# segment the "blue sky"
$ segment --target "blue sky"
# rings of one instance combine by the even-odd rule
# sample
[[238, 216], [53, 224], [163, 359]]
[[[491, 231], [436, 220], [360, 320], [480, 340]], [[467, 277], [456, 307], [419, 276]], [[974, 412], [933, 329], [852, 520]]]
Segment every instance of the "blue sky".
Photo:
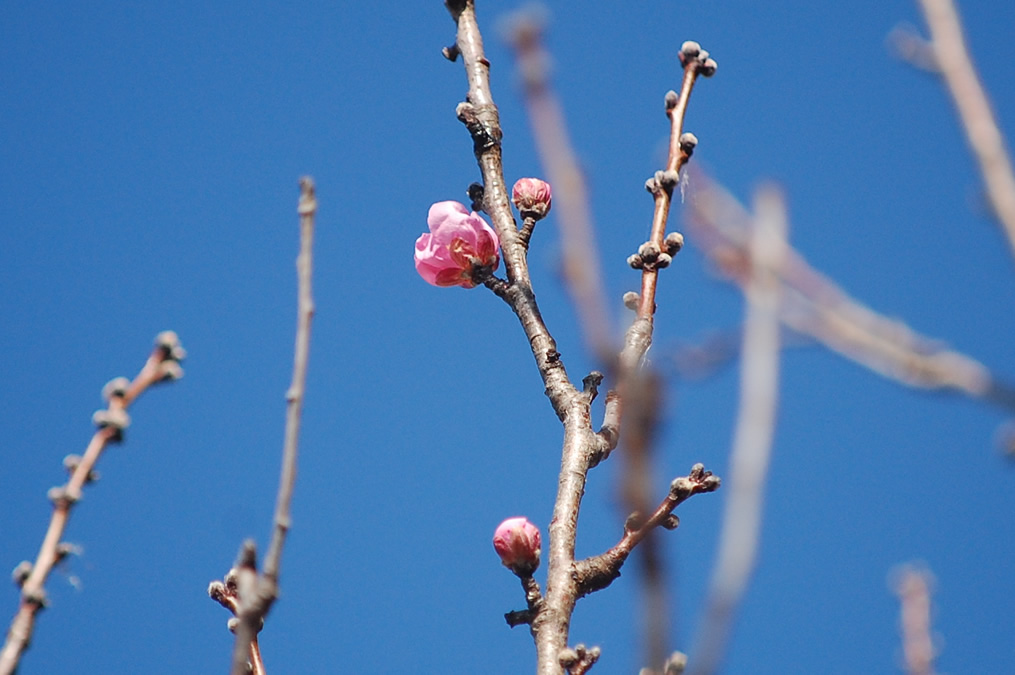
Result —
[[[74, 512], [67, 537], [84, 551], [48, 581], [53, 607], [42, 615], [22, 673], [224, 672], [231, 651], [225, 611], [205, 597], [208, 582], [225, 574], [245, 536], [267, 541], [277, 479], [294, 329], [297, 177], [312, 173], [318, 185], [315, 320], [293, 528], [283, 561], [282, 595], [261, 638], [269, 673], [529, 672], [535, 656], [527, 631], [507, 628], [501, 614], [522, 605], [521, 592], [491, 550], [492, 531], [505, 516], [526, 515], [545, 531], [556, 486], [560, 433], [514, 315], [487, 290], [433, 289], [416, 276], [410, 252], [432, 202], [460, 198], [478, 176], [468, 136], [453, 114], [466, 89], [461, 66], [440, 58], [455, 29], [441, 1], [401, 3], [215, 3], [47, 5], [18, 1], [0, 7], [0, 279], [0, 346], [3, 350], [0, 566], [34, 557], [49, 518], [46, 489], [63, 481], [61, 458], [84, 449], [103, 383], [140, 367], [156, 332], [176, 329], [189, 353], [184, 380], [150, 392], [134, 406], [126, 443], [102, 458], [102, 476]], [[696, 87], [686, 125], [700, 140], [694, 159], [745, 200], [763, 178], [780, 182], [789, 198], [792, 242], [807, 258], [867, 304], [977, 358], [1001, 375], [1015, 380], [1015, 265], [985, 209], [978, 176], [942, 86], [889, 55], [884, 37], [899, 22], [922, 23], [913, 2], [757, 3], [739, 0], [721, 4], [549, 2], [554, 75], [590, 185], [608, 288], [620, 319], [620, 295], [638, 282], [624, 261], [645, 238], [652, 208], [642, 182], [661, 166], [667, 131], [662, 95], [679, 84], [676, 52], [684, 39], [698, 40], [719, 61], [719, 74]], [[726, 665], [729, 673], [890, 673], [899, 670], [898, 607], [886, 581], [896, 564], [921, 559], [936, 575], [934, 628], [941, 637], [940, 670], [953, 673], [1009, 672], [1013, 658], [1013, 471], [992, 444], [1005, 413], [978, 402], [911, 392], [817, 347], [787, 353], [759, 566]], [[736, 410], [737, 370], [728, 368], [703, 381], [672, 383], [657, 462], [659, 491], [697, 460], [723, 474]], [[661, 281], [655, 360], [716, 330], [736, 330], [742, 312], [739, 295], [710, 276], [692, 238]], [[680, 530], [666, 535], [674, 648], [688, 648], [701, 609], [724, 498], [721, 491], [683, 504]], [[604, 648], [596, 673], [635, 672], [640, 665], [635, 567], [609, 589], [579, 603], [571, 639]], [[1015, 136], [1015, 7], [994, 0], [961, 7], [975, 58], [1007, 136]], [[479, 10], [502, 118], [507, 179], [540, 174], [511, 59], [495, 27], [518, 3], [481, 0]], [[542, 310], [574, 379], [598, 365], [585, 354], [555, 268], [560, 249], [553, 212], [537, 229], [530, 261]], [[580, 523], [578, 553], [594, 555], [616, 542], [624, 516], [617, 497], [616, 461], [593, 471]], [[13, 616], [18, 594], [12, 585], [0, 596]]]

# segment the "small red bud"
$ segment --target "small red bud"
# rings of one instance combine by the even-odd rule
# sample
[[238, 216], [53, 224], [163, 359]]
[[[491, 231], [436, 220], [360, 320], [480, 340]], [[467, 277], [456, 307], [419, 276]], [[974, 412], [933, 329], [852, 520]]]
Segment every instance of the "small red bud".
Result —
[[503, 521], [496, 530], [493, 539], [493, 544], [504, 565], [513, 571], [516, 575], [525, 577], [533, 575], [539, 564], [541, 539], [539, 529], [523, 517], [514, 517]]
[[514, 184], [512, 192], [512, 201], [523, 217], [531, 217], [537, 220], [544, 218], [550, 209], [551, 205], [551, 188], [549, 184], [539, 178], [521, 178]]

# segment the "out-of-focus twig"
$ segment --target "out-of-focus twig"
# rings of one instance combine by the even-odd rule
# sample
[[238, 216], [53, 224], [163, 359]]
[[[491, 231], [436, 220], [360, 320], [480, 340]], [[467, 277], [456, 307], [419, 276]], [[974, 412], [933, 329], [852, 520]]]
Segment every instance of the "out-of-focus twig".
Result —
[[[212, 581], [208, 588], [209, 596], [232, 613], [234, 618], [230, 619], [229, 626], [231, 630], [235, 630], [240, 619], [236, 618], [239, 612], [239, 570], [233, 567], [222, 581]], [[265, 675], [265, 670], [259, 647], [259, 642], [256, 633], [250, 643], [248, 657], [250, 665], [250, 675]]]
[[[829, 348], [889, 378], [912, 387], [954, 392], [989, 401], [1010, 411], [1015, 410], [1015, 389], [996, 379], [986, 367], [974, 359], [914, 331], [901, 321], [880, 315], [852, 298], [828, 278], [810, 266], [798, 252], [788, 246], [779, 273], [783, 288], [780, 316], [783, 322], [795, 331], [812, 337]], [[695, 239], [723, 275], [742, 288], [748, 282], [751, 258], [748, 242], [750, 217], [740, 203], [721, 186], [700, 175], [696, 177], [697, 192], [690, 202]]]
[[561, 228], [561, 243], [565, 280], [575, 304], [587, 346], [590, 351], [608, 363], [614, 350], [612, 346], [612, 325], [607, 310], [593, 223], [584, 176], [573, 149], [561, 105], [549, 82], [549, 58], [542, 44], [543, 17], [531, 9], [520, 12], [505, 24], [508, 41], [515, 50], [530, 122], [541, 162], [554, 192], [554, 202]]
[[1013, 255], [1015, 255], [1015, 175], [1010, 157], [987, 96], [978, 76], [966, 46], [959, 17], [952, 0], [919, 0], [931, 33], [931, 44], [938, 69], [947, 86], [955, 104], [968, 141], [981, 169], [993, 209], [1007, 236]]
[[933, 580], [930, 573], [913, 565], [905, 565], [893, 574], [892, 586], [900, 601], [900, 625], [902, 636], [904, 663], [907, 675], [933, 675], [935, 652], [931, 630], [931, 587]]
[[730, 463], [726, 507], [720, 536], [718, 553], [706, 603], [705, 614], [690, 665], [691, 673], [706, 674], [717, 671], [731, 631], [734, 617], [754, 569], [759, 546], [765, 482], [769, 465], [777, 411], [780, 344], [780, 285], [778, 275], [785, 254], [787, 223], [785, 204], [781, 195], [774, 187], [760, 189], [755, 202], [755, 217], [750, 240], [751, 264], [747, 273], [745, 286], [746, 312], [742, 345], [740, 403]]
[[17, 669], [21, 656], [29, 645], [38, 611], [46, 606], [45, 583], [54, 566], [72, 552], [73, 547], [62, 541], [72, 508], [81, 499], [83, 486], [97, 478], [95, 467], [100, 457], [110, 443], [119, 443], [130, 420], [126, 409], [153, 384], [181, 378], [183, 371], [179, 363], [186, 355], [175, 332], [165, 331], [157, 336], [155, 346], [141, 370], [133, 381], [116, 377], [102, 390], [109, 407], [94, 413], [93, 420], [98, 428], [82, 456], [70, 455], [63, 462], [72, 475], [65, 485], [53, 488], [48, 492], [53, 505], [51, 521], [34, 564], [24, 561], [14, 570], [15, 581], [21, 585], [21, 598], [19, 609], [10, 626], [5, 643], [0, 653], [0, 674], [9, 675]]
[[290, 505], [295, 483], [301, 417], [309, 356], [310, 328], [315, 309], [312, 293], [312, 247], [317, 204], [313, 179], [304, 176], [300, 181], [300, 196], [298, 206], [300, 225], [300, 250], [296, 261], [298, 281], [298, 310], [292, 382], [286, 394], [287, 410], [282, 465], [271, 539], [261, 575], [256, 573], [256, 551], [253, 542], [246, 542], [241, 550], [237, 581], [235, 639], [232, 663], [232, 675], [243, 675], [248, 672], [248, 659], [260, 654], [250, 648], [278, 594], [281, 554], [291, 522]]

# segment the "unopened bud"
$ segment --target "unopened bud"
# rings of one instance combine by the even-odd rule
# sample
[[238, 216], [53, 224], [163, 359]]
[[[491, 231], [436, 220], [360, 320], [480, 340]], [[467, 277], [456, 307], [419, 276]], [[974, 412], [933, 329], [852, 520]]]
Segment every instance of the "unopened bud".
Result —
[[514, 517], [503, 521], [496, 530], [493, 539], [493, 545], [503, 564], [520, 577], [529, 577], [535, 572], [539, 565], [541, 539], [539, 529], [523, 517]]
[[690, 156], [698, 143], [698, 139], [693, 133], [685, 132], [680, 136], [679, 141], [681, 150], [687, 155]]
[[678, 96], [676, 92], [671, 90], [666, 93], [665, 98], [665, 105], [667, 111], [673, 110], [676, 106], [678, 102]]
[[678, 528], [680, 523], [678, 516], [674, 514], [670, 514], [660, 522], [660, 526], [668, 530], [674, 530]]
[[178, 336], [174, 331], [163, 331], [156, 336], [155, 344], [163, 351], [164, 358], [179, 361], [186, 359], [186, 350], [183, 348]]
[[665, 666], [664, 675], [682, 675], [685, 671], [687, 664], [687, 655], [678, 651], [672, 654], [666, 661]]
[[639, 511], [633, 511], [626, 519], [624, 525], [624, 532], [632, 532], [641, 528], [645, 520], [643, 514]]
[[103, 387], [102, 394], [104, 400], [109, 401], [114, 398], [124, 398], [131, 382], [125, 377], [117, 377], [110, 381]]
[[658, 246], [652, 242], [649, 241], [642, 244], [638, 250], [638, 255], [641, 256], [642, 260], [646, 262], [653, 262], [661, 254]]
[[637, 310], [640, 303], [640, 294], [633, 291], [624, 292], [623, 299], [623, 303], [626, 308], [633, 311]]
[[667, 253], [659, 253], [654, 263], [655, 268], [662, 269], [668, 267], [672, 261], [672, 257]]
[[679, 252], [682, 248], [684, 244], [684, 238], [682, 234], [678, 232], [671, 232], [666, 237], [664, 241], [664, 245], [668, 254], [672, 256]]
[[571, 648], [563, 648], [558, 655], [558, 660], [561, 666], [568, 669], [574, 666], [578, 663], [580, 657], [576, 650]]
[[705, 77], [712, 77], [715, 73], [717, 69], [717, 62], [713, 59], [707, 57], [698, 68], [698, 73]]
[[642, 269], [644, 266], [644, 262], [641, 256], [637, 254], [632, 254], [634, 255], [629, 256], [627, 260], [628, 265], [634, 269]]
[[24, 560], [16, 566], [12, 573], [12, 578], [15, 584], [19, 587], [23, 586], [31, 574], [33, 567], [32, 563], [26, 560]]
[[512, 192], [512, 201], [521, 214], [525, 218], [529, 217], [538, 220], [544, 218], [551, 207], [552, 194], [550, 184], [538, 178], [521, 178], [514, 184]]
[[121, 408], [114, 408], [107, 410], [99, 410], [94, 413], [92, 420], [94, 425], [100, 429], [111, 428], [115, 431], [114, 440], [119, 440], [123, 431], [130, 425], [130, 419], [127, 413]]
[[686, 41], [682, 44], [679, 56], [681, 63], [686, 65], [687, 61], [697, 58], [701, 50], [700, 44], [694, 41]]

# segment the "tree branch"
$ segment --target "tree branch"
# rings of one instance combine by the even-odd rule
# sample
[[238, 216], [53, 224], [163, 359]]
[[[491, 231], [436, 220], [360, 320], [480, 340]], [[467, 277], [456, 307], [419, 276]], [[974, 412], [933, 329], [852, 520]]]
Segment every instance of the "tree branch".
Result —
[[[900, 321], [879, 314], [851, 297], [830, 279], [809, 265], [798, 252], [787, 246], [778, 274], [783, 286], [780, 318], [785, 325], [802, 334], [809, 335], [830, 349], [884, 376], [911, 387], [954, 392], [989, 401], [1009, 411], [1015, 411], [1015, 388], [997, 379], [983, 364], [964, 354], [947, 348], [941, 341], [919, 334]], [[728, 279], [742, 288], [746, 285], [752, 258], [748, 243], [750, 216], [739, 202], [719, 185], [702, 176], [697, 176], [697, 198], [691, 203], [695, 241]]]
[[15, 571], [15, 578], [21, 586], [21, 599], [18, 612], [13, 619], [0, 655], [0, 674], [9, 675], [17, 669], [21, 656], [30, 643], [37, 614], [46, 604], [45, 583], [54, 566], [64, 558], [73, 548], [61, 542], [73, 507], [81, 499], [83, 486], [96, 478], [95, 466], [109, 444], [120, 442], [130, 421], [126, 411], [131, 404], [151, 386], [160, 382], [178, 379], [184, 374], [179, 363], [186, 355], [175, 332], [165, 331], [157, 336], [155, 346], [143, 367], [133, 381], [117, 378], [109, 382], [102, 391], [109, 407], [94, 414], [93, 420], [98, 428], [82, 456], [68, 456], [64, 463], [71, 472], [70, 478], [64, 486], [53, 488], [48, 492], [54, 507], [51, 520], [34, 565], [23, 561]]
[[593, 222], [583, 173], [573, 149], [560, 102], [550, 86], [547, 65], [548, 57], [542, 44], [542, 23], [532, 10], [523, 10], [514, 17], [507, 29], [508, 41], [515, 50], [519, 70], [522, 77], [524, 98], [538, 153], [548, 181], [553, 187], [555, 208], [560, 226], [564, 277], [577, 310], [587, 348], [605, 362], [612, 360], [612, 324], [605, 305], [605, 292], [603, 284]]
[[476, 158], [483, 177], [483, 204], [499, 237], [507, 274], [507, 285], [493, 290], [509, 304], [518, 317], [528, 339], [548, 397], [558, 417], [564, 419], [571, 400], [578, 393], [569, 380], [555, 343], [540, 314], [530, 280], [525, 246], [517, 230], [504, 178], [501, 149], [502, 130], [500, 126], [499, 115], [490, 90], [489, 77], [489, 62], [484, 55], [482, 39], [476, 18], [474, 0], [447, 0], [446, 5], [457, 24], [456, 50], [462, 55], [469, 86], [467, 101], [458, 105], [458, 117], [467, 127], [473, 139]]
[[646, 521], [640, 514], [633, 514], [625, 524], [624, 535], [616, 545], [602, 554], [575, 563], [573, 575], [576, 581], [579, 595], [584, 596], [607, 587], [620, 575], [621, 568], [635, 547], [657, 528], [676, 529], [680, 520], [672, 514], [676, 507], [694, 495], [714, 491], [720, 487], [721, 481], [701, 464], [695, 464], [687, 476], [674, 479], [666, 496]]
[[937, 67], [948, 88], [957, 109], [963, 129], [980, 168], [995, 215], [1007, 236], [1010, 248], [1015, 256], [1015, 174], [1004, 140], [993, 113], [986, 93], [980, 81], [964, 41], [959, 17], [952, 0], [919, 0], [931, 33], [931, 44]]
[[692, 652], [691, 671], [702, 675], [715, 672], [718, 668], [730, 634], [735, 611], [743, 596], [755, 566], [759, 546], [765, 481], [769, 465], [777, 411], [780, 347], [779, 320], [780, 288], [778, 273], [785, 255], [787, 223], [785, 205], [781, 195], [772, 186], [759, 190], [755, 203], [756, 216], [750, 242], [752, 264], [744, 291], [747, 306], [742, 345], [740, 405], [730, 462], [730, 478], [718, 552], [698, 640], [698, 648]]
[[290, 507], [296, 476], [300, 425], [309, 354], [310, 328], [315, 309], [312, 294], [312, 246], [317, 205], [314, 184], [310, 177], [302, 177], [300, 181], [300, 197], [298, 207], [300, 219], [300, 251], [297, 258], [298, 294], [298, 311], [292, 382], [286, 394], [287, 410], [282, 466], [271, 540], [261, 576], [256, 573], [256, 550], [253, 542], [245, 543], [240, 555], [235, 632], [236, 636], [232, 661], [232, 675], [243, 675], [248, 671], [247, 658], [260, 655], [251, 646], [278, 595], [281, 554], [291, 522]]

